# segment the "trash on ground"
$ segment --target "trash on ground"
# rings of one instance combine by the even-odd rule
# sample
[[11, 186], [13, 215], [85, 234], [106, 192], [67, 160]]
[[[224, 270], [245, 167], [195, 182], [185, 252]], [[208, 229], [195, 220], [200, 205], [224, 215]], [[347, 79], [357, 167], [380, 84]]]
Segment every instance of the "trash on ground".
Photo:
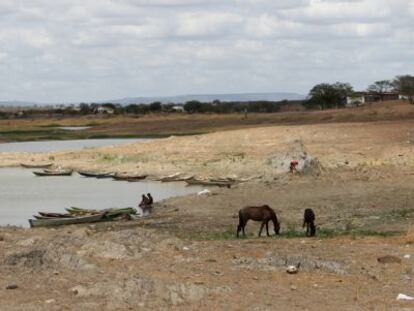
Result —
[[414, 300], [414, 297], [409, 296], [401, 293], [399, 293], [397, 297], [397, 300]]

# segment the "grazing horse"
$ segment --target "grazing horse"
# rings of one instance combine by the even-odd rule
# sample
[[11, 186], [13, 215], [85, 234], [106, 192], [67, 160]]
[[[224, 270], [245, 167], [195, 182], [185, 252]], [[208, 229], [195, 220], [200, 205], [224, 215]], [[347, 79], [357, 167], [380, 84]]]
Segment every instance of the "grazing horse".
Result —
[[304, 212], [304, 219], [303, 226], [304, 228], [306, 224], [306, 236], [315, 236], [316, 231], [316, 227], [314, 223], [315, 219], [315, 215], [313, 210], [309, 208], [306, 208]]
[[245, 207], [239, 211], [239, 223], [237, 228], [237, 232], [236, 236], [239, 237], [239, 232], [242, 231], [245, 237], [245, 227], [249, 219], [256, 221], [262, 221], [261, 227], [258, 235], [260, 237], [265, 224], [266, 228], [267, 236], [269, 236], [268, 223], [272, 220], [274, 227], [275, 235], [278, 235], [280, 230], [280, 224], [274, 211], [274, 210], [267, 205], [261, 206], [249, 206]]

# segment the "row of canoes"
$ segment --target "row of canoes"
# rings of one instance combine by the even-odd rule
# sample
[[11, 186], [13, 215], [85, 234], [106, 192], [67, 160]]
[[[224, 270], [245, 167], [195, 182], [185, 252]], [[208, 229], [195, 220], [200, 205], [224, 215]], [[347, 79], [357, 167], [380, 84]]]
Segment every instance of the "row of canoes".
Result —
[[[145, 179], [148, 175], [122, 175], [111, 173], [100, 173], [84, 171], [78, 171], [76, 172], [82, 176], [90, 178], [96, 178], [100, 179], [105, 178], [111, 178], [115, 180], [125, 181], [132, 182], [141, 180]], [[45, 169], [42, 171], [34, 171], [33, 173], [37, 176], [71, 176], [73, 172], [73, 170], [57, 170]]]
[[[241, 181], [237, 181], [231, 178], [213, 179], [203, 180], [205, 179], [198, 179], [193, 176], [182, 176], [178, 173], [172, 175], [164, 177], [158, 180], [162, 182], [169, 182], [184, 181], [189, 185], [212, 186], [225, 187], [229, 188], [233, 185]], [[124, 175], [115, 173], [107, 172], [102, 173], [98, 172], [86, 171], [76, 171], [81, 175], [85, 177], [92, 178], [111, 178], [115, 180], [133, 182], [142, 180], [148, 177], [146, 175]], [[26, 164], [21, 163], [21, 166], [28, 168], [45, 168], [43, 171], [38, 171], [32, 172], [37, 176], [68, 176], [72, 175], [73, 171], [71, 170], [51, 170], [46, 168], [52, 166], [52, 163]]]
[[83, 209], [75, 207], [67, 208], [67, 213], [51, 213], [39, 212], [38, 215], [33, 215], [34, 219], [29, 219], [29, 223], [31, 227], [45, 227], [65, 225], [97, 222], [104, 221], [109, 221], [114, 220], [118, 218], [126, 218], [130, 219], [132, 215], [137, 215], [137, 210], [131, 207], [125, 208], [114, 208], [102, 210]]

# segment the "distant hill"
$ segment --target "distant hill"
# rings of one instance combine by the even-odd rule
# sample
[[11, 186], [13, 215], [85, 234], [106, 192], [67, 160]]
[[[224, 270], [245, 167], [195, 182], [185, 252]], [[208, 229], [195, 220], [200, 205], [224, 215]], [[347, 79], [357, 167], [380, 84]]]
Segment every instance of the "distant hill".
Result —
[[[167, 96], [141, 97], [131, 97], [119, 99], [92, 101], [98, 103], [111, 103], [124, 105], [133, 104], [147, 104], [158, 101], [162, 103], [184, 103], [191, 100], [196, 100], [202, 102], [210, 102], [217, 100], [230, 102], [231, 101], [241, 101], [241, 102], [262, 100], [267, 101], [296, 100], [300, 100], [305, 98], [305, 96], [300, 94], [285, 92], [271, 92], [267, 93], [263, 93], [219, 94], [199, 94], [189, 95]], [[42, 106], [58, 104], [14, 100], [9, 101], [0, 101], [0, 106], [13, 107]], [[72, 103], [65, 103], [66, 105], [73, 104], [79, 104], [72, 101]]]
[[131, 104], [147, 104], [158, 101], [162, 103], [184, 103], [191, 100], [196, 100], [202, 102], [211, 102], [215, 100], [226, 101], [242, 101], [240, 102], [261, 100], [270, 101], [293, 100], [298, 100], [305, 99], [305, 96], [300, 94], [284, 92], [274, 92], [270, 93], [253, 93], [231, 94], [205, 94], [183, 95], [174, 96], [156, 97], [140, 97], [117, 99], [112, 100], [100, 101], [101, 102], [105, 102], [116, 103], [124, 105]]
[[34, 102], [22, 101], [16, 100], [12, 100], [10, 101], [0, 101], [0, 106], [11, 107], [11, 106], [16, 107], [34, 106], [37, 105], [44, 105], [39, 103]]

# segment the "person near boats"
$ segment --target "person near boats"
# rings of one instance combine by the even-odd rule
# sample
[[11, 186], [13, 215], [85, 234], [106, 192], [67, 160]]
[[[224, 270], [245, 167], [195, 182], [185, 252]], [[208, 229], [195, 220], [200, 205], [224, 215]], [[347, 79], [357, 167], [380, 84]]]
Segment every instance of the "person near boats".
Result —
[[151, 211], [153, 202], [153, 198], [150, 193], [146, 194], [148, 195], [142, 194], [142, 198], [140, 204], [139, 202], [139, 206], [142, 210], [144, 213], [147, 210]]

